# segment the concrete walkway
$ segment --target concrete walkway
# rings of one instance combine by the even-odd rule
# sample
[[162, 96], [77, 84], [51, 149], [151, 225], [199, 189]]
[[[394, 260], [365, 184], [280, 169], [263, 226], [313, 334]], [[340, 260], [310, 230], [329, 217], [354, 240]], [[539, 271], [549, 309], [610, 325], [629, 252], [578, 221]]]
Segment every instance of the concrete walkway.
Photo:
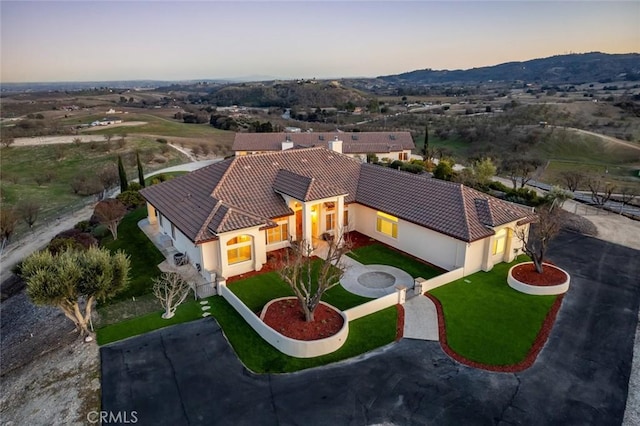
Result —
[[431, 300], [424, 295], [420, 294], [406, 301], [404, 305], [405, 317], [403, 338], [435, 341], [439, 341], [438, 322], [437, 311], [435, 306]]
[[[341, 260], [341, 264], [345, 267], [345, 272], [340, 281], [341, 285], [351, 293], [366, 297], [377, 298], [382, 297], [395, 292], [397, 286], [401, 285], [407, 287], [407, 289], [412, 289], [414, 285], [413, 277], [404, 271], [395, 267], [386, 265], [364, 265], [345, 255]], [[383, 274], [387, 274], [393, 278], [388, 286], [384, 287], [367, 286], [367, 280], [360, 277], [371, 272], [379, 272]]]

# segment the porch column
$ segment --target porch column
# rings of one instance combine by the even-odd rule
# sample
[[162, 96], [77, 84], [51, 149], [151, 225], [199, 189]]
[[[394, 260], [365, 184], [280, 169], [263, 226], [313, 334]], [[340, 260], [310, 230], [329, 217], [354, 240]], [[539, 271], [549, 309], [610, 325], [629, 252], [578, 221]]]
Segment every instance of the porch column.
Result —
[[157, 223], [156, 209], [149, 203], [146, 203], [147, 208], [148, 218], [149, 224], [154, 225]]
[[505, 251], [503, 261], [508, 263], [512, 262], [515, 258], [514, 245], [514, 238], [515, 234], [512, 228], [508, 228], [506, 238]]
[[310, 253], [313, 249], [312, 226], [312, 214], [311, 209], [312, 207], [310, 203], [303, 203], [302, 215], [303, 227], [302, 231], [303, 233], [303, 240], [307, 247], [305, 249], [304, 253]]
[[337, 197], [336, 204], [336, 210], [335, 227], [335, 231], [334, 235], [335, 237], [335, 241], [340, 241], [343, 234], [346, 230], [343, 222], [344, 216], [344, 197]]

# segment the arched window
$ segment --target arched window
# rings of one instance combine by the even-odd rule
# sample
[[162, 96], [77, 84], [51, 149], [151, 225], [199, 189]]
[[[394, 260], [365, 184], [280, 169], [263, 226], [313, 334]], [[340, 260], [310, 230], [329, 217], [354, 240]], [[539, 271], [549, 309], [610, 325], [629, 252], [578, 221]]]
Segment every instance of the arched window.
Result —
[[227, 243], [227, 250], [228, 264], [230, 265], [242, 262], [252, 260], [252, 237], [249, 235], [241, 235], [230, 239]]
[[496, 233], [494, 239], [493, 250], [493, 254], [496, 255], [502, 253], [504, 253], [506, 244], [507, 229], [503, 228]]

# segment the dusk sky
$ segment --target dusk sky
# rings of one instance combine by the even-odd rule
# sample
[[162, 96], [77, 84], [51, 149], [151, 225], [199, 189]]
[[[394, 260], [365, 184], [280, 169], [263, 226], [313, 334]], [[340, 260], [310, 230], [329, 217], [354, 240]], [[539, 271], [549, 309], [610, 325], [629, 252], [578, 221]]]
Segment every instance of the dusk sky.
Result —
[[204, 1], [197, 2], [125, 1], [4, 1], [0, 3], [1, 82], [82, 81], [153, 79], [171, 80], [263, 76], [286, 78], [320, 78], [387, 75], [420, 69], [463, 69], [574, 52], [602, 51], [608, 53], [640, 52], [640, 1], [620, 2], [536, 2], [514, 1], [489, 2], [363, 1], [234, 2]]

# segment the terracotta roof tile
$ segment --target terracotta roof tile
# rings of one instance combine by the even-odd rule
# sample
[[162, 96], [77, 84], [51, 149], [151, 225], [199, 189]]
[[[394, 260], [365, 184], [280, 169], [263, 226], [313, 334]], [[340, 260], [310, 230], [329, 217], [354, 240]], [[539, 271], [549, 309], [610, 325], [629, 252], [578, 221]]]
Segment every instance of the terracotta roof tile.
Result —
[[195, 242], [208, 241], [221, 233], [254, 226], [273, 226], [271, 219], [294, 214], [285, 203], [281, 193], [303, 201], [308, 201], [345, 194], [345, 203], [356, 202], [464, 241], [472, 241], [492, 235], [492, 227], [530, 217], [532, 212], [526, 208], [502, 201], [459, 184], [437, 180], [423, 175], [416, 175], [369, 164], [361, 164], [356, 160], [323, 148], [309, 148], [238, 157], [212, 165], [178, 178], [142, 190], [141, 194], [189, 238]]

